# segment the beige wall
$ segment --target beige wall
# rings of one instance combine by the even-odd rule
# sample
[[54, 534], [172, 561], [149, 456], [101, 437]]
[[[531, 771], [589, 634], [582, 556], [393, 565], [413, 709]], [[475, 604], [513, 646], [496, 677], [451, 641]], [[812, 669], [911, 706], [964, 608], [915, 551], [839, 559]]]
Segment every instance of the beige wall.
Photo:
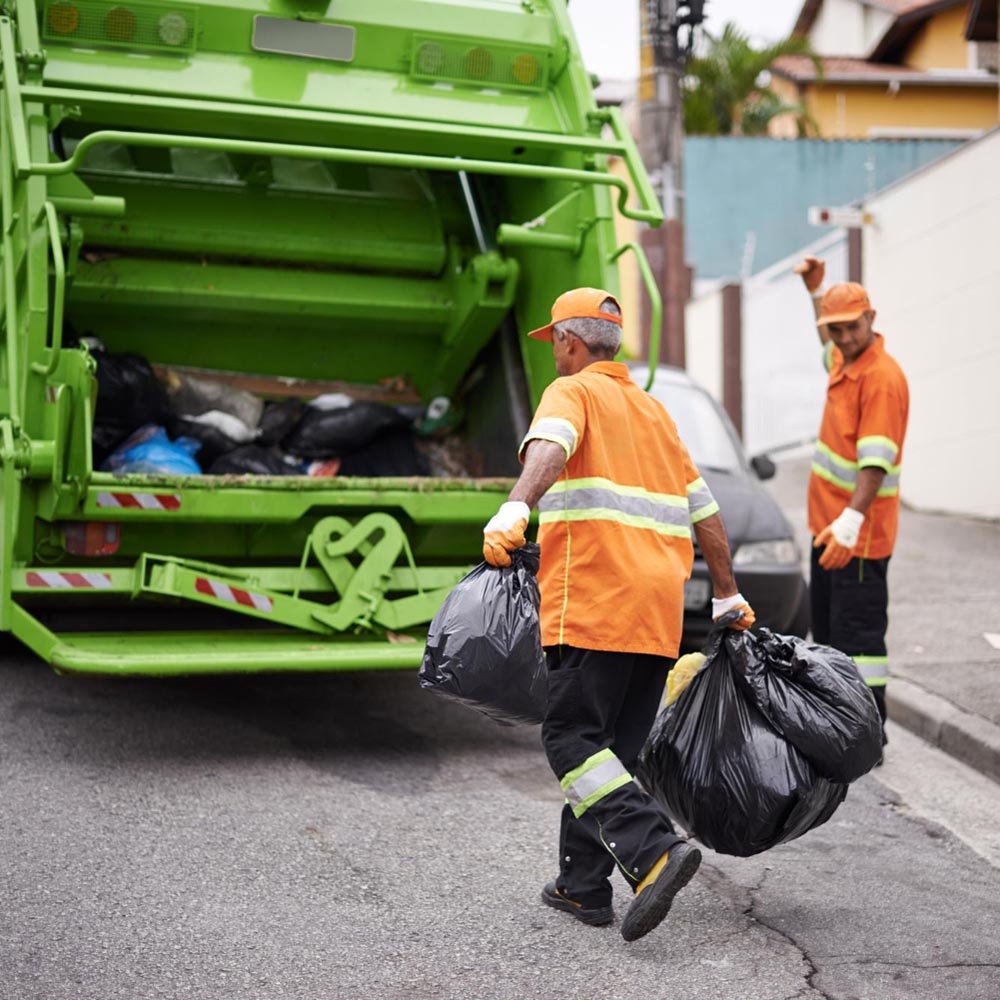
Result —
[[902, 494], [906, 502], [923, 509], [1000, 518], [1000, 253], [1000, 185], [1000, 133], [999, 129], [894, 186], [867, 202], [875, 223], [864, 230], [864, 279], [878, 313], [878, 329], [886, 335], [887, 347], [903, 367], [911, 388], [910, 423], [903, 457]]
[[[640, 277], [634, 254], [630, 252], [620, 257], [618, 262], [620, 286], [619, 299], [623, 312], [623, 349], [629, 357], [639, 357], [641, 349], [641, 320]], [[618, 246], [639, 240], [638, 226], [635, 221], [624, 217], [615, 209], [614, 220]], [[626, 181], [630, 189], [629, 203], [634, 204], [635, 196], [627, 169], [622, 159], [615, 157], [610, 161], [610, 172]]]
[[941, 69], [970, 69], [970, 47], [964, 36], [967, 8], [963, 4], [932, 17], [922, 26], [906, 51], [903, 61], [906, 65], [920, 70]]
[[714, 289], [700, 297], [689, 302], [685, 311], [685, 335], [686, 369], [717, 401], [722, 402], [723, 383], [722, 374], [722, 289]]
[[[789, 101], [801, 100], [824, 138], [866, 138], [890, 129], [987, 130], [999, 123], [997, 89], [982, 87], [934, 87], [903, 84], [895, 95], [886, 84], [864, 85], [812, 84], [805, 87], [803, 100], [796, 85], [786, 80], [776, 78], [772, 85], [782, 98]], [[771, 134], [777, 137], [791, 137], [796, 134], [794, 119], [790, 114], [772, 123]]]

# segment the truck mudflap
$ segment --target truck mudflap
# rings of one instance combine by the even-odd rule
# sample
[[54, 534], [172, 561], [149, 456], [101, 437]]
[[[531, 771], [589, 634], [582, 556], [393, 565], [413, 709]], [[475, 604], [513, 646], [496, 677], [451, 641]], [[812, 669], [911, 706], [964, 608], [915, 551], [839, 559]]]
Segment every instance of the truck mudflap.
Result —
[[[268, 670], [321, 670], [416, 667], [424, 644], [408, 631], [427, 624], [468, 567], [417, 567], [403, 528], [391, 515], [376, 511], [353, 523], [336, 515], [319, 520], [309, 535], [298, 567], [265, 566], [236, 568], [184, 558], [144, 553], [132, 567], [100, 569], [92, 567], [25, 567], [12, 573], [12, 630], [19, 638], [56, 667], [66, 672], [160, 674], [248, 672]], [[198, 603], [236, 615], [252, 617], [274, 627], [203, 632], [123, 632], [54, 633], [17, 601], [23, 595], [39, 595], [53, 592], [165, 597]]]

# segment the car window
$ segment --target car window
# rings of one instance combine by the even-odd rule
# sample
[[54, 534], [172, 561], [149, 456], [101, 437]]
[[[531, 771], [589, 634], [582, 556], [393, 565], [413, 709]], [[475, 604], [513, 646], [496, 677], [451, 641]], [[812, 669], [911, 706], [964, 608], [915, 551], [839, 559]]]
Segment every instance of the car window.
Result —
[[655, 383], [650, 394], [664, 405], [676, 424], [678, 431], [696, 466], [730, 472], [740, 472], [744, 470], [743, 459], [712, 401], [701, 389], [684, 385]]

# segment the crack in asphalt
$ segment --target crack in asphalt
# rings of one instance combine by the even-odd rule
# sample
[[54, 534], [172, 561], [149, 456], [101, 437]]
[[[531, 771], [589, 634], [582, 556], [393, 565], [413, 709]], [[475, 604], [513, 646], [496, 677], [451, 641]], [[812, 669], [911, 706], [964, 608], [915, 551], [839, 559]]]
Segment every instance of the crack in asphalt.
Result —
[[799, 954], [806, 969], [804, 977], [806, 987], [783, 1000], [803, 1000], [807, 996], [819, 997], [825, 1000], [836, 1000], [816, 985], [815, 980], [821, 971], [804, 946], [785, 930], [766, 921], [755, 910], [757, 904], [756, 895], [762, 891], [767, 878], [768, 869], [765, 868], [756, 884], [749, 886], [743, 886], [736, 883], [719, 869], [709, 865], [702, 865], [702, 872], [708, 869], [716, 876], [712, 879], [718, 888], [721, 882], [737, 890], [738, 894], [746, 898], [740, 902], [742, 915], [788, 943]]

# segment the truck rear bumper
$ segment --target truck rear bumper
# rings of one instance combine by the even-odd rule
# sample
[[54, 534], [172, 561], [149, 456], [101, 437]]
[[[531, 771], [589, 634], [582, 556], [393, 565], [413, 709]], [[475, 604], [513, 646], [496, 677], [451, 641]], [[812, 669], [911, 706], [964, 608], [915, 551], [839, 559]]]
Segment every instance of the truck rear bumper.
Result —
[[241, 629], [181, 632], [51, 632], [20, 605], [14, 605], [13, 633], [60, 672], [72, 674], [166, 676], [284, 672], [320, 672], [418, 668], [425, 645], [411, 636], [399, 636], [399, 641], [343, 636], [326, 637], [300, 633], [289, 629], [273, 630]]

